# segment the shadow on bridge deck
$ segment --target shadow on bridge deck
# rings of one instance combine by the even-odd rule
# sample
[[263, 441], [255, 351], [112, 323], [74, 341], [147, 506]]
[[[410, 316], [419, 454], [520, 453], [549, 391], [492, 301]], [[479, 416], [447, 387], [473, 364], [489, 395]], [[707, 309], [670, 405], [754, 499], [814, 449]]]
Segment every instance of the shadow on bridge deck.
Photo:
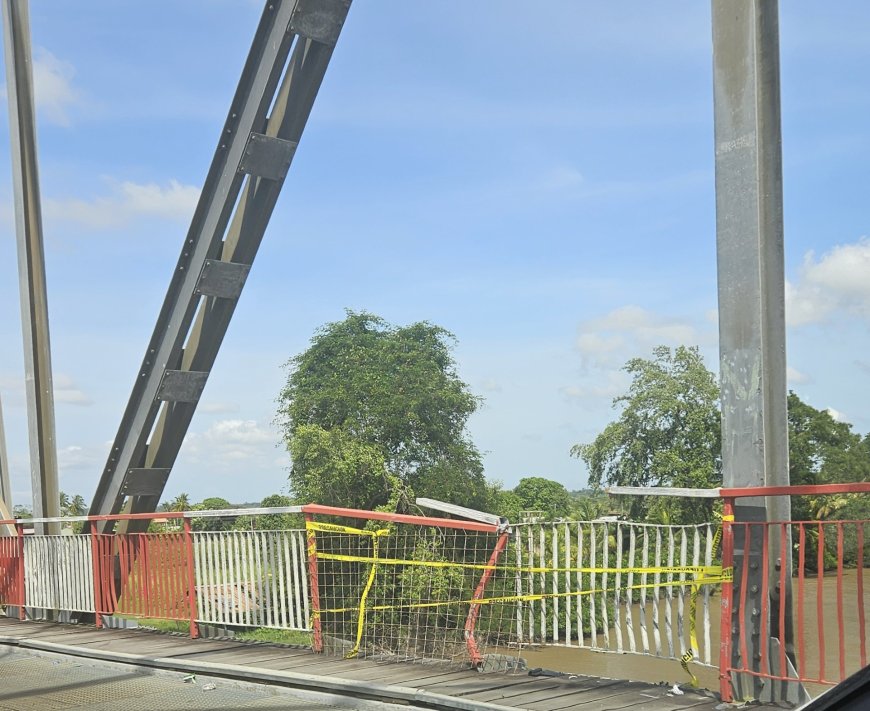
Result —
[[[717, 708], [718, 700], [690, 690], [674, 696], [668, 688], [645, 683], [585, 676], [537, 677], [526, 674], [480, 673], [470, 670], [450, 670], [434, 665], [387, 663], [363, 660], [344, 660], [315, 654], [309, 650], [269, 645], [181, 637], [138, 630], [98, 630], [92, 627], [16, 620], [0, 617], [0, 643], [32, 650], [65, 654], [92, 659], [251, 681], [294, 688], [323, 691], [348, 697], [408, 704], [436, 709], [469, 711], [507, 709], [525, 709], [545, 711], [599, 711], [627, 708], [639, 711], [705, 710]], [[626, 657], [626, 671], [630, 674], [631, 663]]]

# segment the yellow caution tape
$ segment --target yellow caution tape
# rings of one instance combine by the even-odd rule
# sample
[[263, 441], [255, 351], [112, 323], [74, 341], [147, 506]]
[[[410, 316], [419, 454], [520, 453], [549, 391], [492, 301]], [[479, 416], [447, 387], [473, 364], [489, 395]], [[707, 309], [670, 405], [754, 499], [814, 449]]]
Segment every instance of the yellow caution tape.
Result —
[[390, 534], [388, 529], [380, 529], [375, 531], [360, 529], [348, 526], [320, 522], [310, 521], [306, 521], [306, 529], [309, 530], [333, 533], [339, 533], [355, 535], [378, 536]]
[[[697, 677], [690, 669], [688, 664], [695, 659], [695, 650], [699, 648], [696, 631], [696, 621], [697, 599], [701, 584], [707, 584], [707, 579], [701, 578], [693, 581], [689, 606], [689, 647], [681, 658], [681, 665], [690, 678], [692, 686], [696, 688], [700, 685]], [[721, 538], [722, 530], [721, 525], [715, 532], [711, 548], [711, 558], [716, 556]], [[733, 577], [733, 570], [728, 568], [728, 581]], [[724, 570], [720, 567], [722, 582], [724, 582]], [[723, 516], [723, 521], [728, 518]]]
[[366, 608], [366, 602], [375, 577], [377, 565], [378, 535], [375, 535], [373, 539], [373, 556], [375, 560], [370, 567], [368, 578], [360, 598], [359, 611], [357, 625], [357, 631], [355, 643], [353, 647], [345, 656], [346, 659], [355, 658], [358, 653], [363, 633]]
[[[367, 609], [371, 611], [418, 609], [432, 608], [453, 605], [476, 604], [493, 604], [518, 601], [529, 602], [556, 598], [577, 597], [617, 592], [617, 588], [597, 588], [578, 591], [551, 593], [540, 593], [454, 600], [438, 601], [419, 603], [404, 603], [400, 602], [388, 605], [381, 605], [371, 606]], [[349, 607], [320, 609], [320, 614], [335, 614], [357, 612], [361, 609], [357, 606]], [[620, 591], [659, 588], [664, 587], [660, 582], [618, 587]], [[686, 580], [666, 584], [676, 587], [693, 587], [698, 585], [700, 581]], [[710, 577], [703, 579], [703, 584], [712, 584], [726, 581], [726, 577]]]
[[[324, 614], [358, 613], [356, 641], [353, 648], [346, 654], [346, 658], [356, 657], [361, 643], [366, 611], [381, 611], [401, 609], [419, 609], [468, 604], [491, 604], [520, 601], [527, 602], [558, 598], [587, 596], [612, 592], [656, 588], [664, 586], [659, 582], [559, 593], [543, 593], [415, 603], [399, 603], [366, 607], [366, 603], [375, 578], [377, 565], [412, 566], [436, 568], [463, 568], [482, 571], [497, 570], [507, 572], [537, 574], [574, 573], [599, 574], [654, 574], [693, 575], [691, 579], [667, 581], [664, 585], [691, 588], [689, 610], [689, 647], [679, 660], [696, 688], [700, 683], [688, 666], [695, 658], [695, 651], [698, 647], [696, 628], [697, 597], [701, 586], [733, 581], [733, 569], [719, 566], [622, 567], [571, 567], [509, 566], [446, 561], [425, 561], [378, 557], [378, 536], [389, 535], [388, 528], [372, 531], [346, 526], [307, 520], [305, 528], [309, 531], [369, 536], [373, 537], [372, 556], [367, 556], [318, 552], [313, 537], [309, 544], [309, 553], [317, 556], [319, 560], [366, 563], [370, 564], [370, 570], [358, 606], [322, 609], [313, 613], [318, 617]], [[716, 530], [712, 544], [712, 557], [716, 555], [721, 538], [721, 527]], [[734, 521], [734, 516], [723, 516], [722, 521]]]
[[658, 567], [558, 567], [516, 566], [481, 564], [449, 561], [426, 561], [392, 558], [375, 558], [368, 556], [319, 552], [317, 557], [321, 560], [328, 560], [344, 562], [376, 563], [386, 565], [396, 565], [430, 567], [438, 568], [453, 567], [475, 570], [496, 570], [508, 572], [533, 573], [579, 573], [612, 574], [621, 573], [652, 574], [672, 574], [715, 575], [721, 573], [721, 566], [684, 566]]

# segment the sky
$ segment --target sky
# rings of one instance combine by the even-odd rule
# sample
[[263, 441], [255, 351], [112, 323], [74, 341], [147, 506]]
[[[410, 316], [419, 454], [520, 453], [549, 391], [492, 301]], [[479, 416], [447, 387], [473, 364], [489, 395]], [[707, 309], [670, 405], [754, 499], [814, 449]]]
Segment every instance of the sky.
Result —
[[[318, 326], [342, 319], [346, 308], [370, 311], [398, 325], [427, 320], [453, 332], [459, 375], [485, 403], [469, 422], [469, 434], [483, 453], [487, 476], [511, 488], [525, 476], [547, 476], [574, 490], [586, 485], [586, 470], [568, 454], [572, 444], [591, 441], [617, 414], [611, 403], [629, 384], [622, 367], [630, 357], [649, 357], [655, 345], [698, 345], [714, 372], [718, 361], [710, 7], [704, 0], [617, 1], [553, 0], [532, 5], [506, 0], [420, 2], [355, 0], [233, 321], [164, 494], [254, 501], [287, 488], [289, 460], [274, 422], [277, 396], [286, 379], [285, 362], [305, 349]], [[147, 2], [30, 0], [60, 485], [90, 501], [146, 348], [264, 3], [251, 0], [154, 0]], [[828, 408], [862, 434], [870, 430], [867, 396], [870, 379], [870, 123], [870, 4], [792, 0], [780, 4], [789, 386], [816, 408]], [[9, 141], [0, 139], [0, 384], [14, 503], [30, 503], [30, 477]], [[8, 135], [7, 110], [0, 111], [0, 137]]]

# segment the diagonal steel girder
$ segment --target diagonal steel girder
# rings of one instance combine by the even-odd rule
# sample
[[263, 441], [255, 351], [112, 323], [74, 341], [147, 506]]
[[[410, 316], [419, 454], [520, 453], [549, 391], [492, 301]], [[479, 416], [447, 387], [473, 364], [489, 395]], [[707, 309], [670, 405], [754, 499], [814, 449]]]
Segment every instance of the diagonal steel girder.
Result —
[[[192, 418], [281, 189], [352, 0], [268, 0], [262, 16], [162, 308], [89, 511], [96, 515], [155, 510]], [[113, 522], [99, 524], [104, 533], [112, 530]], [[128, 531], [143, 523], [130, 522]]]

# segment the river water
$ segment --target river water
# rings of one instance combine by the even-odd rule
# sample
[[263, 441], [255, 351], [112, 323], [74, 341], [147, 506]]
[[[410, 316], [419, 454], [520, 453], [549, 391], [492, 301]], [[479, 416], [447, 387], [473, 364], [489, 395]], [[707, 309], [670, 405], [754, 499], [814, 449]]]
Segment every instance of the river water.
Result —
[[[803, 606], [798, 607], [798, 580], [793, 580], [794, 616], [796, 644], [802, 628], [804, 637], [805, 675], [808, 679], [820, 677], [820, 662], [824, 660], [824, 677], [832, 681], [840, 678], [840, 649], [842, 644], [844, 673], [848, 675], [861, 668], [859, 624], [859, 603], [857, 593], [857, 571], [849, 570], [843, 573], [842, 605], [838, 606], [836, 574], [827, 572], [822, 582], [822, 625], [820, 629], [818, 613], [819, 588], [817, 578], [804, 578]], [[584, 648], [557, 646], [527, 646], [520, 653], [530, 669], [538, 667], [562, 672], [650, 682], [682, 683], [691, 681], [678, 660], [645, 655], [602, 652]], [[710, 596], [711, 662], [718, 665], [720, 607], [718, 597]], [[692, 663], [691, 668], [703, 687], [713, 690], [719, 689], [718, 669]], [[870, 624], [870, 576], [865, 575], [862, 605]], [[812, 683], [808, 689], [814, 696], [827, 687]], [[840, 640], [838, 620], [841, 609], [845, 637]], [[870, 649], [870, 638], [866, 625], [864, 633], [866, 649]], [[699, 603], [698, 634], [702, 635], [701, 607]], [[640, 604], [632, 606], [636, 625]], [[663, 638], [662, 645], [666, 653], [668, 649]], [[649, 602], [646, 617], [650, 619]]]

